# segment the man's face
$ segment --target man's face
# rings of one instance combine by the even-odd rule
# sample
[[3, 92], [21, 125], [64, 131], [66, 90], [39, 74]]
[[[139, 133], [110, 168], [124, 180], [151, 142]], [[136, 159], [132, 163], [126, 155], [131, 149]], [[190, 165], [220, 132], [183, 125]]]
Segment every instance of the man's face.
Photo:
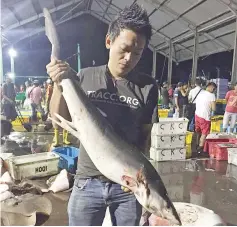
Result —
[[212, 93], [214, 93], [216, 89], [214, 86], [210, 86], [209, 91]]
[[183, 85], [182, 88], [183, 90], [187, 90], [188, 86], [189, 85]]
[[237, 93], [237, 83], [234, 88], [234, 89]]
[[115, 38], [113, 42], [111, 41], [109, 36], [106, 37], [106, 45], [107, 49], [110, 49], [109, 58], [109, 67], [112, 72], [117, 74], [117, 76], [121, 76], [125, 75], [129, 72], [136, 66], [142, 55], [143, 51], [145, 47], [146, 41], [145, 37], [142, 35], [138, 34], [131, 30], [123, 29], [125, 30], [121, 30], [119, 36]]
[[12, 82], [11, 78], [7, 77], [6, 80], [7, 83], [11, 83]]

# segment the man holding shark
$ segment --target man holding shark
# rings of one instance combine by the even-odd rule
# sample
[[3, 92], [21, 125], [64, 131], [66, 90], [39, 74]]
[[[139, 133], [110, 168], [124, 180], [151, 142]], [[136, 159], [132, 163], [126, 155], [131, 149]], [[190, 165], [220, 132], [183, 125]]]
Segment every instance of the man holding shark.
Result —
[[[53, 81], [57, 83], [66, 78], [70, 78], [78, 81], [81, 87], [96, 107], [109, 122], [120, 137], [144, 151], [149, 148], [150, 134], [152, 124], [158, 121], [157, 101], [158, 91], [156, 84], [152, 77], [137, 72], [135, 68], [150, 40], [152, 31], [147, 12], [138, 5], [134, 4], [124, 9], [111, 23], [109, 27], [105, 42], [106, 47], [109, 51], [109, 59], [107, 65], [83, 69], [76, 75], [67, 63], [59, 60], [52, 59], [47, 66], [47, 71]], [[100, 173], [91, 160], [83, 146], [81, 144], [78, 160], [78, 167], [75, 181], [72, 193], [68, 205], [69, 225], [82, 225], [86, 226], [95, 225], [102, 225], [107, 206], [109, 209], [113, 225], [125, 226], [129, 225], [134, 226], [138, 225], [141, 217], [142, 209], [135, 196], [126, 189], [108, 179]], [[51, 102], [54, 102], [53, 97]]]

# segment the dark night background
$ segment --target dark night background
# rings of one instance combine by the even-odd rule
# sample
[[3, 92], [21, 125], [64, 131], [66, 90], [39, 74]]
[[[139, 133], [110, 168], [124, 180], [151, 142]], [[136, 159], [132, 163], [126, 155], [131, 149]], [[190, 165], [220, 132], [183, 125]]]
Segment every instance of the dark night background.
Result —
[[[80, 43], [81, 61], [81, 67], [84, 68], [92, 65], [93, 59], [97, 65], [107, 64], [108, 52], [105, 48], [104, 42], [108, 26], [102, 22], [89, 15], [84, 15], [82, 16], [59, 25], [57, 29], [59, 34], [62, 50], [62, 59], [66, 59], [73, 68], [77, 71], [77, 58], [76, 54], [77, 50], [77, 43]], [[17, 51], [18, 55], [15, 60], [15, 72], [17, 76], [47, 76], [45, 67], [48, 63], [50, 59], [51, 46], [43, 31], [41, 33], [21, 41], [15, 44], [14, 47]], [[230, 79], [230, 73], [232, 65], [232, 58], [233, 52], [231, 51], [199, 58], [198, 65], [198, 74], [202, 76], [201, 71], [203, 70], [206, 76], [212, 78], [217, 78], [217, 71], [216, 67], [220, 67], [220, 77]], [[173, 64], [173, 72], [172, 83], [176, 83], [179, 81], [187, 81], [190, 74], [191, 74], [192, 60], [190, 60], [177, 64], [179, 65]], [[151, 75], [152, 69], [152, 52], [148, 49], [146, 49], [138, 66], [139, 70], [143, 72]], [[163, 55], [157, 54], [157, 71], [156, 78], [161, 81], [165, 81], [167, 77], [167, 66], [168, 62]], [[8, 47], [3, 48], [3, 55], [4, 73], [10, 72], [10, 59], [8, 55]], [[16, 79], [16, 83], [19, 84], [28, 78], [20, 79]], [[166, 64], [164, 65], [164, 60]]]

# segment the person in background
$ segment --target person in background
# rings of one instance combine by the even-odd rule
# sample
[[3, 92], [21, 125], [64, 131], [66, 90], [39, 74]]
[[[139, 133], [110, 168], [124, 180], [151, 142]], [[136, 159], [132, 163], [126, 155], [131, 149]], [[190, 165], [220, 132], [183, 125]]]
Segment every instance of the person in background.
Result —
[[42, 93], [41, 89], [39, 85], [39, 81], [38, 80], [34, 80], [33, 83], [33, 87], [30, 88], [28, 95], [29, 98], [31, 103], [31, 109], [32, 111], [31, 120], [36, 121], [37, 121], [37, 109], [41, 114], [42, 119], [45, 114], [44, 115], [44, 111], [41, 105], [42, 97]]
[[25, 92], [25, 87], [22, 83], [22, 85], [20, 85], [20, 92]]
[[24, 90], [26, 90], [25, 93], [26, 98], [24, 102], [24, 108], [27, 110], [31, 109], [31, 103], [29, 97], [29, 91], [31, 90], [31, 86], [32, 87], [30, 82], [28, 81], [26, 81], [25, 84], [26, 89]]
[[237, 119], [237, 83], [236, 83], [233, 90], [228, 91], [225, 97], [227, 103], [223, 120], [223, 131], [226, 132], [230, 121], [230, 132], [233, 133], [234, 131]]
[[189, 102], [197, 103], [196, 102], [196, 100], [194, 100], [197, 95], [202, 88], [201, 85], [201, 80], [198, 78], [197, 77], [195, 84], [195, 88], [191, 89], [189, 93], [188, 98]]
[[188, 96], [189, 88], [188, 90], [188, 85], [185, 81], [185, 84], [184, 82], [181, 88], [178, 92], [178, 103], [179, 115], [180, 119], [182, 116], [183, 118], [185, 113], [186, 107], [188, 104]]
[[184, 117], [184, 114], [186, 106], [188, 103], [188, 87], [187, 83], [183, 83], [179, 82], [177, 88], [174, 93], [174, 97], [175, 101], [176, 111], [174, 111], [179, 113], [179, 118]]
[[6, 83], [3, 84], [2, 89], [2, 110], [3, 114], [6, 118], [6, 120], [13, 121], [16, 119], [17, 115], [17, 113], [15, 107], [15, 101], [16, 93], [14, 88], [14, 84], [13, 84], [11, 79], [8, 75], [6, 78]]
[[187, 111], [187, 116], [186, 116], [189, 120], [188, 129], [190, 124], [191, 127], [192, 125], [192, 128], [188, 130], [192, 131], [194, 130], [195, 118], [196, 103], [196, 99], [197, 97], [200, 93], [202, 89], [201, 84], [201, 80], [198, 78], [197, 77], [195, 84], [195, 88], [191, 89], [188, 96], [189, 105], [189, 109]]
[[45, 82], [47, 82], [46, 97], [45, 96], [46, 104], [46, 115], [50, 114], [49, 113], [49, 106], [50, 102], [53, 92], [53, 83], [51, 79], [49, 79]]
[[207, 86], [206, 90], [202, 90], [196, 99], [195, 123], [195, 131], [197, 134], [197, 145], [198, 143], [197, 151], [198, 155], [205, 155], [203, 151], [203, 149], [207, 135], [210, 133], [211, 123], [211, 117], [215, 115], [214, 114], [216, 109], [216, 98], [214, 93], [217, 87], [215, 83], [211, 82], [207, 84]]
[[183, 84], [182, 82], [178, 82], [177, 86], [174, 91], [173, 96], [173, 100], [174, 112], [180, 111], [179, 110], [178, 108], [177, 110], [178, 102], [178, 93], [181, 89]]
[[168, 89], [168, 84], [169, 83], [165, 82], [164, 81], [163, 86], [161, 89], [162, 101], [162, 108], [165, 109], [169, 109], [169, 95], [167, 87]]
[[42, 100], [44, 105], [46, 105], [46, 96], [47, 86], [47, 82], [45, 81], [42, 86], [41, 88], [42, 94]]
[[156, 82], [158, 90], [158, 103], [161, 98], [161, 86], [158, 79], [157, 81], [156, 79]]
[[174, 91], [172, 85], [170, 85], [168, 91], [169, 97], [171, 101], [173, 99], [173, 95]]

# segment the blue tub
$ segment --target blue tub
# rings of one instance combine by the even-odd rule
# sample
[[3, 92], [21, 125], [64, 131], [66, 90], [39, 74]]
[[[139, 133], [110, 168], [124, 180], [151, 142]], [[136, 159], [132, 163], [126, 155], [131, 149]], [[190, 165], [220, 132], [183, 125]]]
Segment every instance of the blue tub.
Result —
[[76, 172], [77, 166], [77, 162], [78, 158], [79, 150], [78, 148], [67, 146], [69, 147], [58, 147], [53, 149], [52, 151], [60, 156], [60, 160], [58, 166], [61, 169], [65, 169], [69, 172], [74, 174]]

